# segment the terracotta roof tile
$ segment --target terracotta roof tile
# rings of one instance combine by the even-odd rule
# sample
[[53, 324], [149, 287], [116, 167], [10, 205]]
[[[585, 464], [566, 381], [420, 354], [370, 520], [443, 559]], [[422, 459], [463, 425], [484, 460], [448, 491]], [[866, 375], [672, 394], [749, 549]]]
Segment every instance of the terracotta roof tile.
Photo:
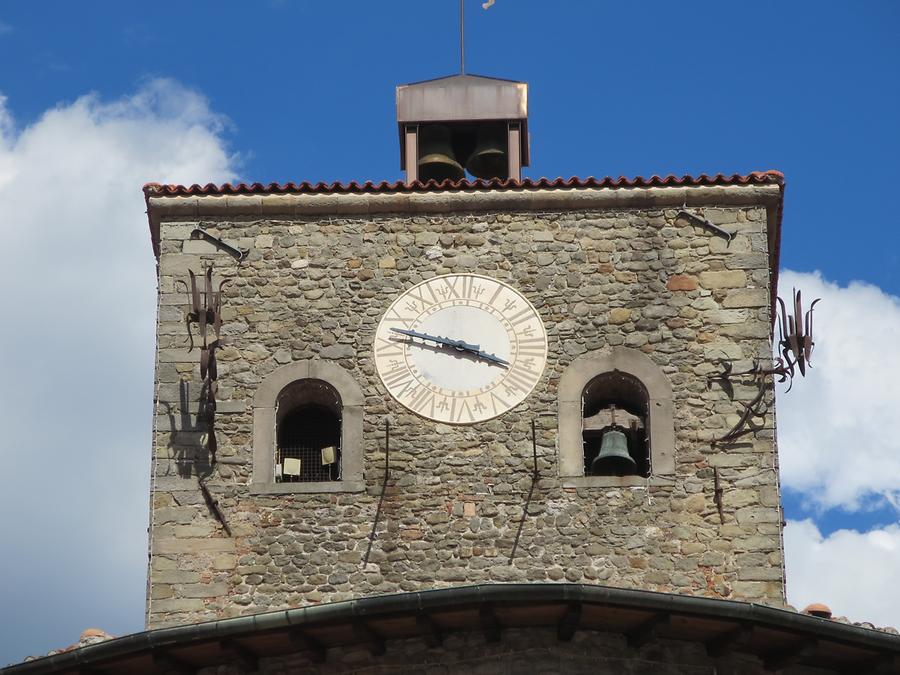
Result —
[[746, 174], [683, 176], [672, 175], [629, 178], [625, 177], [533, 179], [528, 178], [521, 180], [482, 179], [438, 182], [431, 180], [425, 183], [418, 181], [408, 184], [402, 181], [331, 183], [256, 183], [189, 185], [165, 185], [157, 183], [147, 183], [144, 187], [145, 194], [155, 196], [237, 195], [244, 194], [355, 194], [428, 192], [437, 190], [454, 191], [473, 191], [497, 189], [517, 190], [546, 189], [617, 188], [773, 184], [783, 185], [784, 179], [782, 172], [771, 170]]

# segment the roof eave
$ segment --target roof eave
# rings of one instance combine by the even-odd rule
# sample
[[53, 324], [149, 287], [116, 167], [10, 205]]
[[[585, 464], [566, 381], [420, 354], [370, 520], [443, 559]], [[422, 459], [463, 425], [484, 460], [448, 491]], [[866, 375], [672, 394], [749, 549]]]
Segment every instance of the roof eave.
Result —
[[657, 615], [676, 615], [688, 619], [711, 620], [783, 633], [799, 642], [810, 640], [827, 655], [829, 643], [852, 647], [861, 664], [877, 657], [900, 658], [900, 636], [894, 634], [810, 616], [787, 610], [738, 601], [581, 584], [486, 584], [380, 596], [147, 631], [12, 666], [3, 672], [7, 675], [32, 675], [115, 666], [116, 661], [174, 647], [202, 646], [211, 643], [220, 644], [223, 639], [248, 639], [258, 633], [298, 630], [309, 631], [319, 626], [371, 622], [400, 616], [437, 615], [442, 611], [498, 606], [541, 607], [582, 603], [605, 608], [625, 608]]

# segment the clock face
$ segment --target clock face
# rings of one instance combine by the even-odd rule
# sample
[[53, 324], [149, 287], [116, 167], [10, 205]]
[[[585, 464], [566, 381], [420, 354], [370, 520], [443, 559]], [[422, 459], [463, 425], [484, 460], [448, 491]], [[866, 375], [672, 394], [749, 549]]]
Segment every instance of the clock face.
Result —
[[376, 368], [386, 389], [401, 405], [424, 417], [449, 424], [470, 424], [497, 417], [522, 402], [530, 393], [542, 375], [547, 359], [546, 331], [540, 316], [528, 300], [509, 285], [488, 277], [472, 274], [452, 274], [432, 278], [408, 289], [393, 302], [382, 318], [376, 332], [374, 350]]

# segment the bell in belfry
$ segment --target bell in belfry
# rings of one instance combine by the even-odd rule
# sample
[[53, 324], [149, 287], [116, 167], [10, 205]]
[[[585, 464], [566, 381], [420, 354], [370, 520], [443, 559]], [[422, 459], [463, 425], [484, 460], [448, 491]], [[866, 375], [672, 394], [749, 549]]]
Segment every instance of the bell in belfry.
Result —
[[418, 176], [422, 182], [433, 180], [440, 182], [449, 179], [455, 181], [464, 178], [465, 172], [461, 164], [456, 160], [453, 148], [451, 131], [447, 126], [440, 124], [432, 124], [421, 127], [419, 145]]
[[626, 434], [619, 427], [608, 427], [602, 437], [600, 451], [591, 463], [591, 475], [610, 475], [619, 476], [632, 475], [636, 473], [636, 463], [629, 453]]
[[497, 178], [506, 179], [509, 174], [507, 151], [504, 130], [502, 126], [485, 124], [478, 128], [476, 146], [466, 163], [466, 168], [470, 174], [478, 178], [485, 179]]

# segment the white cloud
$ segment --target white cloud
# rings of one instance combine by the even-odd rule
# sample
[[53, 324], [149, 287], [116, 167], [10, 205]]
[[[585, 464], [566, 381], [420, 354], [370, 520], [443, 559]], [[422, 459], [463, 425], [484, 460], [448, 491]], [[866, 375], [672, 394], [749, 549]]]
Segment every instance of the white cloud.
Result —
[[900, 567], [900, 526], [893, 525], [863, 533], [850, 530], [839, 530], [824, 538], [812, 520], [789, 521], [785, 529], [785, 547], [788, 601], [801, 610], [810, 603], [821, 602], [829, 606], [836, 616], [845, 616], [854, 621], [867, 621], [881, 627], [888, 626], [900, 627], [900, 584], [896, 583], [897, 571]]
[[108, 103], [93, 94], [49, 111], [33, 123], [17, 131], [4, 100], [0, 98], [0, 272], [0, 321], [0, 423], [5, 432], [0, 447], [0, 541], [5, 543], [0, 565], [0, 584], [0, 618], [6, 627], [0, 637], [0, 656], [8, 661], [74, 642], [82, 629], [93, 623], [117, 632], [142, 629], [152, 409], [155, 312], [155, 271], [141, 186], [146, 182], [218, 182], [234, 179], [234, 160], [223, 147], [223, 120], [212, 112], [205, 98], [169, 80], [154, 80], [129, 97]]
[[788, 298], [792, 287], [802, 288], [805, 305], [818, 296], [823, 298], [815, 310], [813, 367], [805, 379], [797, 377], [791, 392], [778, 394], [779, 451], [783, 485], [799, 490], [819, 509], [842, 507], [850, 510], [883, 505], [888, 502], [900, 509], [900, 351], [894, 343], [900, 332], [900, 299], [886, 294], [877, 287], [858, 282], [842, 287], [826, 281], [818, 274], [803, 274], [786, 271], [781, 274], [780, 289], [782, 297]]

